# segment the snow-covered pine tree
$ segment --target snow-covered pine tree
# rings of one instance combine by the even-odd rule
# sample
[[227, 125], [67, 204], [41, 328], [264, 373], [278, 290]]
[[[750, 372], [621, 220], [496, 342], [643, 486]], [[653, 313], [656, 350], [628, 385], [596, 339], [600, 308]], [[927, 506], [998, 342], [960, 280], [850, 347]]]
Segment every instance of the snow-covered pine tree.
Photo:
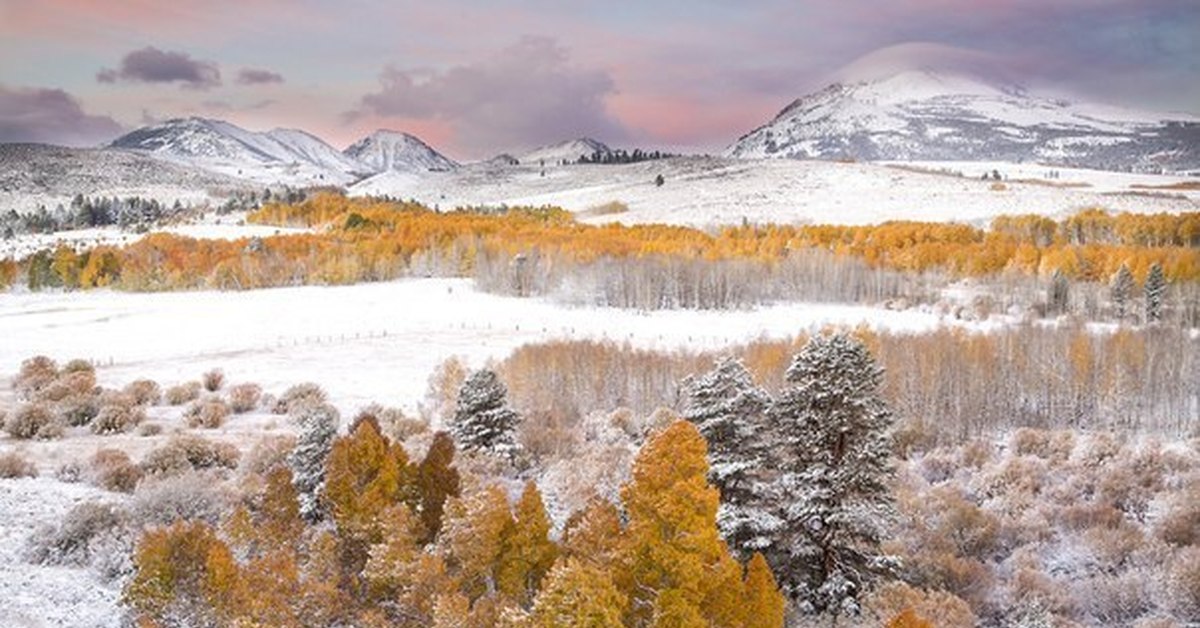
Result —
[[1116, 310], [1117, 319], [1122, 321], [1125, 317], [1127, 304], [1133, 293], [1134, 285], [1134, 278], [1127, 265], [1122, 264], [1112, 278], [1110, 282], [1110, 295]]
[[783, 589], [807, 613], [856, 614], [860, 609], [858, 599], [871, 580], [896, 569], [895, 558], [882, 554], [880, 544], [896, 510], [886, 483], [893, 473], [889, 440], [893, 418], [880, 393], [883, 372], [862, 343], [844, 333], [814, 337], [793, 359], [785, 377], [790, 385], [770, 409], [781, 449], [777, 462], [779, 494], [786, 497], [777, 506], [783, 525], [767, 555]]
[[1145, 322], [1149, 324], [1160, 321], [1162, 317], [1163, 306], [1166, 284], [1162, 266], [1158, 263], [1153, 263], [1150, 268], [1144, 285], [1145, 309]]
[[460, 387], [454, 418], [450, 430], [455, 440], [463, 451], [480, 451], [511, 459], [517, 455], [519, 447], [515, 439], [515, 429], [519, 419], [518, 414], [507, 406], [507, 390], [496, 374], [488, 369], [482, 369], [471, 374]]
[[320, 520], [323, 516], [321, 497], [325, 481], [325, 464], [338, 430], [339, 414], [335, 408], [326, 404], [310, 404], [297, 411], [295, 418], [300, 430], [296, 445], [287, 460], [293, 474], [293, 483], [296, 488], [300, 509], [300, 515], [306, 520], [312, 522]]
[[719, 489], [721, 498], [718, 513], [718, 525], [723, 537], [743, 561], [766, 547], [781, 523], [766, 506], [771, 501], [761, 492], [766, 485], [763, 472], [768, 471], [766, 411], [770, 403], [770, 397], [754, 383], [752, 376], [741, 361], [732, 357], [723, 357], [715, 366], [713, 370], [698, 377], [689, 377], [681, 383], [683, 417], [695, 424], [708, 443], [709, 481]]

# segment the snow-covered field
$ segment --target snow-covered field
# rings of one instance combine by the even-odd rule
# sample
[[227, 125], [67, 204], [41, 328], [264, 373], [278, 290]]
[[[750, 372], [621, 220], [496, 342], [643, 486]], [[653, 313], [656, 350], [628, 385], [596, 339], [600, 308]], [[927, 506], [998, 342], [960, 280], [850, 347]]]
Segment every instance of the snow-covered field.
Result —
[[[445, 173], [383, 173], [350, 187], [351, 195], [389, 195], [447, 208], [468, 205], [557, 205], [580, 213], [616, 200], [628, 206], [629, 212], [586, 217], [587, 222], [664, 223], [703, 226], [743, 222], [869, 224], [892, 220], [955, 221], [982, 224], [1000, 214], [1035, 213], [1058, 217], [1088, 207], [1143, 213], [1195, 211], [1200, 207], [1200, 191], [1147, 195], [1128, 188], [1130, 184], [1163, 185], [1188, 180], [1178, 177], [1058, 169], [1062, 174], [1050, 183], [1082, 183], [1090, 187], [1071, 187], [1016, 182], [1011, 179], [1044, 179], [1051, 168], [1034, 164], [952, 163], [916, 164], [924, 169], [962, 171], [963, 177], [891, 167], [885, 164], [782, 160], [746, 160], [700, 157], [686, 157], [624, 165], [582, 165], [547, 167], [544, 172], [536, 166], [503, 167], [481, 163]], [[1003, 190], [992, 189], [992, 182], [980, 181], [977, 174], [997, 169], [1010, 179]], [[661, 173], [666, 183], [657, 187], [653, 180]]]
[[210, 368], [222, 367], [231, 381], [254, 381], [276, 394], [291, 384], [314, 380], [324, 386], [344, 412], [374, 401], [413, 409], [423, 394], [432, 369], [450, 356], [460, 356], [476, 369], [492, 359], [500, 359], [523, 344], [554, 339], [611, 339], [656, 348], [712, 348], [763, 337], [786, 337], [832, 324], [857, 325], [862, 323], [882, 329], [917, 332], [942, 323], [936, 314], [844, 305], [787, 304], [742, 311], [659, 311], [644, 313], [627, 310], [565, 307], [543, 300], [496, 296], [476, 291], [466, 279], [417, 279], [340, 287], [304, 287], [238, 292], [196, 292], [139, 294], [104, 291], [69, 293], [8, 293], [0, 298], [0, 377], [15, 373], [21, 361], [39, 353], [61, 360], [78, 357], [96, 361], [101, 385], [116, 386], [146, 376], [167, 385], [194, 379]]

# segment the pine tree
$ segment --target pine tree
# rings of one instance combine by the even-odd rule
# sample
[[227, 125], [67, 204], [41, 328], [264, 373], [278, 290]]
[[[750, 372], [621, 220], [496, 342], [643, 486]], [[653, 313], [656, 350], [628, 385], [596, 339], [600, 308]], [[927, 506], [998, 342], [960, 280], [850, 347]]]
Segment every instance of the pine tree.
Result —
[[1148, 324], [1160, 321], [1162, 317], [1163, 306], [1166, 284], [1162, 266], [1158, 263], [1151, 264], [1144, 286], [1145, 308], [1145, 319]]
[[339, 417], [336, 409], [328, 405], [321, 404], [305, 407], [296, 418], [300, 432], [295, 448], [288, 457], [288, 462], [293, 474], [293, 479], [298, 495], [301, 516], [306, 520], [312, 522], [320, 520], [324, 515], [320, 499], [325, 480], [325, 462], [337, 433]]
[[1118, 320], [1123, 320], [1125, 316], [1127, 304], [1132, 295], [1134, 286], [1134, 278], [1127, 265], [1122, 264], [1112, 278], [1110, 282], [1110, 295], [1115, 307]]
[[858, 597], [872, 580], [895, 569], [895, 559], [882, 553], [879, 547], [895, 508], [886, 483], [892, 474], [889, 441], [893, 418], [880, 393], [882, 371], [862, 343], [845, 334], [814, 337], [793, 360], [785, 376], [790, 385], [772, 409], [782, 453], [777, 463], [779, 494], [790, 496], [777, 506], [784, 525], [767, 555], [785, 591], [807, 612], [858, 613]]
[[740, 361], [730, 356], [720, 360], [712, 371], [698, 378], [685, 380], [681, 387], [684, 392], [683, 417], [695, 424], [708, 443], [709, 481], [720, 490], [721, 503], [718, 513], [718, 525], [724, 538], [734, 550], [746, 557], [765, 546], [780, 523], [763, 505], [765, 500], [760, 496], [762, 472], [767, 469], [766, 412], [770, 400], [766, 393], [756, 386], [750, 373]]
[[454, 419], [451, 428], [451, 432], [462, 449], [466, 451], [480, 451], [493, 454], [503, 458], [513, 459], [518, 453], [518, 445], [515, 439], [515, 429], [519, 418], [516, 412], [507, 406], [507, 390], [494, 372], [488, 369], [482, 369], [474, 373], [465, 380], [459, 392]]

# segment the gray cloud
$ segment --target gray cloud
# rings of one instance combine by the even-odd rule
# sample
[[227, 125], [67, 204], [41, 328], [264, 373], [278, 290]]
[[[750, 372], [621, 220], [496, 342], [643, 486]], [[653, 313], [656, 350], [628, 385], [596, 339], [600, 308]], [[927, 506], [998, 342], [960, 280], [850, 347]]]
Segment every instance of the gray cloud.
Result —
[[122, 126], [108, 116], [86, 115], [77, 99], [60, 89], [15, 89], [0, 85], [0, 143], [21, 142], [49, 143], [76, 146], [95, 145], [111, 139], [123, 132]]
[[607, 112], [605, 98], [616, 91], [614, 82], [606, 72], [576, 68], [570, 65], [567, 50], [551, 38], [527, 36], [485, 60], [449, 68], [444, 71], [385, 69], [380, 76], [381, 90], [362, 96], [359, 108], [346, 114], [346, 120], [354, 120], [365, 114], [443, 120], [451, 125], [464, 148], [485, 154], [496, 150], [529, 147], [589, 134], [605, 141], [623, 141], [629, 133]]
[[119, 80], [148, 83], [178, 83], [185, 87], [196, 89], [207, 89], [221, 85], [221, 78], [218, 66], [212, 62], [197, 60], [185, 53], [161, 50], [151, 46], [125, 54], [118, 69], [103, 69], [96, 74], [97, 80], [104, 83], [113, 83]]
[[238, 84], [249, 85], [283, 83], [284, 79], [281, 74], [267, 70], [250, 68], [244, 68], [239, 71], [236, 80]]

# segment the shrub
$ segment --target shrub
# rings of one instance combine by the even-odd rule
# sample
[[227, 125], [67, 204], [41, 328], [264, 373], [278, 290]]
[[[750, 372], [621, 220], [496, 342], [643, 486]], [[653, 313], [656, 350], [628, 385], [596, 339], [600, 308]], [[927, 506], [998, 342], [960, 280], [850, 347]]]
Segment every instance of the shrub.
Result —
[[199, 382], [188, 382], [176, 385], [167, 389], [164, 394], [164, 399], [169, 405], [176, 406], [198, 399], [202, 387]]
[[233, 386], [229, 392], [229, 403], [232, 411], [239, 414], [253, 411], [258, 407], [262, 394], [262, 388], [258, 384], [250, 383], [244, 383]]
[[37, 477], [38, 473], [36, 467], [21, 453], [13, 451], [0, 454], [0, 478], [8, 479], [26, 477]]
[[66, 515], [59, 526], [43, 526], [29, 538], [25, 551], [28, 561], [38, 564], [76, 566], [85, 566], [91, 561], [93, 542], [101, 536], [112, 531], [122, 525], [122, 515], [111, 505], [94, 502], [84, 502], [76, 506]]
[[227, 510], [232, 498], [219, 479], [210, 472], [189, 471], [175, 476], [150, 478], [140, 484], [134, 494], [132, 509], [134, 519], [139, 526], [168, 525], [178, 520], [200, 520], [216, 524]]
[[13, 387], [22, 398], [29, 399], [40, 390], [51, 384], [58, 377], [58, 368], [55, 361], [45, 356], [36, 356], [23, 362], [17, 375], [13, 381]]
[[922, 591], [900, 582], [891, 582], [881, 586], [868, 598], [867, 607], [881, 622], [890, 617], [895, 617], [907, 609], [922, 617], [937, 618], [937, 626], [945, 628], [971, 628], [976, 625], [976, 618], [966, 602], [950, 593], [943, 591]]
[[6, 419], [4, 428], [12, 437], [20, 439], [29, 439], [33, 438], [44, 439], [56, 438], [62, 436], [64, 432], [63, 425], [60, 421], [46, 404], [34, 402], [20, 406]]
[[151, 406], [158, 405], [162, 400], [162, 393], [159, 384], [149, 379], [139, 379], [128, 384], [122, 391], [131, 397], [136, 405], [146, 405]]
[[58, 402], [72, 395], [91, 395], [96, 393], [96, 382], [94, 372], [77, 370], [69, 373], [65, 372], [33, 394], [33, 398], [40, 401]]
[[72, 359], [63, 365], [60, 371], [64, 374], [79, 373], [90, 373], [94, 374], [95, 368], [91, 362], [81, 359]]
[[167, 475], [177, 474], [192, 469], [221, 468], [235, 469], [240, 455], [236, 447], [226, 443], [218, 443], [194, 434], [181, 434], [173, 437], [166, 443], [148, 454], [141, 464], [142, 469], [148, 474]]
[[307, 406], [324, 404], [327, 396], [323, 389], [315, 383], [303, 383], [292, 386], [288, 389], [278, 398], [272, 410], [276, 414], [292, 414]]
[[87, 394], [71, 394], [57, 403], [57, 412], [62, 421], [69, 426], [77, 427], [87, 425], [100, 413], [100, 400], [98, 396], [89, 393]]
[[131, 493], [143, 476], [141, 468], [134, 464], [126, 452], [109, 448], [97, 450], [92, 458], [91, 465], [92, 480], [94, 484], [106, 490], [118, 492]]
[[55, 479], [61, 482], [68, 483], [77, 483], [83, 479], [84, 471], [83, 466], [77, 461], [70, 461], [59, 466], [55, 473]]
[[185, 411], [184, 416], [189, 427], [194, 428], [202, 427], [209, 429], [214, 429], [222, 426], [229, 415], [229, 407], [224, 401], [216, 397], [209, 397], [195, 402]]
[[202, 381], [204, 389], [210, 392], [215, 392], [221, 388], [224, 383], [225, 379], [223, 371], [219, 369], [213, 369], [203, 374]]
[[1175, 614], [1186, 622], [1194, 622], [1200, 620], [1200, 547], [1189, 547], [1178, 552], [1167, 573], [1167, 605]]
[[163, 425], [156, 423], [144, 423], [138, 428], [138, 433], [140, 436], [149, 437], [160, 435], [163, 431]]
[[132, 400], [126, 399], [122, 400], [112, 400], [101, 408], [99, 413], [90, 424], [91, 431], [96, 434], [104, 435], [128, 432], [145, 420], [146, 416], [144, 407], [132, 404]]
[[243, 459], [240, 466], [243, 473], [265, 475], [275, 468], [280, 467], [286, 467], [288, 463], [288, 457], [296, 445], [296, 438], [289, 435], [275, 435], [261, 438], [250, 450]]

